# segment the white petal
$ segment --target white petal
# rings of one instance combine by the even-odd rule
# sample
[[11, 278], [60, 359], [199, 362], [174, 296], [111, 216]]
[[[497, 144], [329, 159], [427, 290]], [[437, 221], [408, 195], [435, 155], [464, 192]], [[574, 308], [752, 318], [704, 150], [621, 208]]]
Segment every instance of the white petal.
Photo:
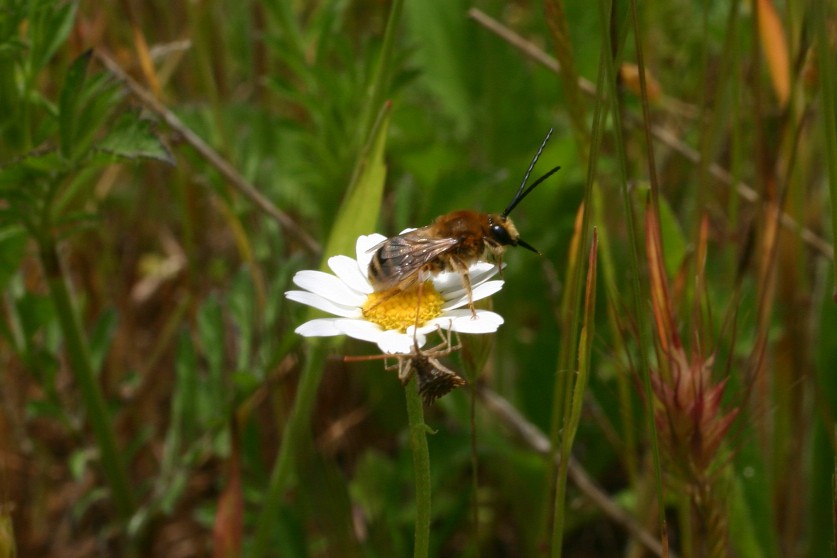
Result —
[[356, 306], [349, 306], [335, 303], [322, 297], [317, 294], [305, 291], [290, 291], [285, 293], [286, 298], [318, 309], [339, 316], [346, 318], [358, 318], [362, 315], [360, 309]]
[[[383, 333], [377, 342], [380, 349], [385, 353], [394, 353], [409, 354], [414, 352], [414, 337], [412, 333], [404, 333], [394, 330], [388, 330]], [[416, 334], [415, 339], [420, 348], [425, 342], [425, 336], [420, 334]]]
[[504, 285], [504, 280], [490, 280], [482, 283], [472, 289], [473, 300], [479, 300], [493, 295], [501, 290]]
[[[420, 338], [421, 336], [435, 333], [440, 330], [448, 330], [453, 326], [454, 318], [446, 315], [445, 315], [429, 320], [419, 327], [417, 336]], [[410, 326], [407, 331], [410, 333], [414, 326]]]
[[[461, 274], [454, 271], [441, 272], [433, 278], [435, 288], [441, 293], [448, 291], [454, 291], [464, 289]], [[477, 262], [469, 267], [470, 284], [474, 287], [486, 281], [498, 273], [498, 269], [496, 265], [488, 262]]]
[[[488, 297], [502, 289], [505, 281], [499, 280], [495, 280], [485, 282], [472, 289], [473, 302]], [[467, 293], [464, 288], [457, 291], [449, 292], [444, 295], [447, 300], [441, 309], [448, 310], [460, 307], [466, 305], [468, 301]]]
[[298, 272], [294, 275], [293, 282], [298, 286], [304, 289], [330, 301], [342, 305], [359, 307], [365, 302], [366, 296], [351, 289], [336, 276], [324, 272], [313, 270], [303, 270]]
[[366, 277], [366, 273], [362, 273], [358, 265], [357, 261], [343, 255], [340, 255], [329, 258], [328, 263], [329, 267], [341, 281], [354, 290], [364, 294], [370, 294], [373, 290]]
[[375, 324], [364, 320], [342, 320], [337, 326], [343, 334], [347, 335], [356, 339], [377, 343], [383, 332], [381, 328]]
[[[469, 271], [471, 278], [472, 285], [475, 286], [488, 280], [499, 272], [498, 266], [492, 263], [484, 262], [478, 262], [470, 267]], [[507, 266], [503, 263], [503, 267]]]
[[370, 250], [388, 238], [378, 233], [374, 233], [370, 235], [363, 235], [359, 236], [356, 242], [356, 255], [359, 269], [364, 276], [367, 276], [367, 272], [368, 266], [372, 258], [373, 254]]
[[449, 291], [455, 291], [463, 289], [461, 274], [458, 272], [447, 271], [449, 272], [443, 272], [436, 275], [432, 278], [434, 286], [438, 292], [445, 294]]
[[[412, 340], [415, 335], [416, 343], [420, 349], [426, 342], [426, 338], [427, 334], [435, 331], [438, 329], [435, 325], [431, 326], [425, 324], [416, 330], [415, 326], [411, 325], [406, 328], [406, 335]], [[411, 344], [411, 353], [415, 348], [415, 346]]]
[[504, 323], [504, 319], [499, 314], [485, 310], [477, 310], [477, 317], [473, 320], [470, 310], [466, 309], [448, 311], [442, 316], [428, 322], [425, 326], [439, 324], [439, 326], [445, 329], [449, 327], [453, 331], [476, 334], [481, 333], [491, 333], [495, 331]]
[[308, 337], [321, 337], [341, 335], [343, 334], [336, 326], [337, 318], [321, 318], [306, 322], [296, 328], [295, 332], [300, 335]]

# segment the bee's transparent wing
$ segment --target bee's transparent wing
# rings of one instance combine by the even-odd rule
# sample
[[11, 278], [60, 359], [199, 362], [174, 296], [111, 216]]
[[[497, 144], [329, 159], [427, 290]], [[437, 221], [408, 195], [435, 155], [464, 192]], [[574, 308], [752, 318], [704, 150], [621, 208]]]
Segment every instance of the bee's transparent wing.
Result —
[[375, 247], [378, 252], [377, 256], [385, 276], [392, 278], [398, 278], [399, 282], [419, 272], [425, 265], [450, 250], [460, 242], [454, 238], [435, 238], [425, 235], [427, 228], [421, 228], [386, 240]]

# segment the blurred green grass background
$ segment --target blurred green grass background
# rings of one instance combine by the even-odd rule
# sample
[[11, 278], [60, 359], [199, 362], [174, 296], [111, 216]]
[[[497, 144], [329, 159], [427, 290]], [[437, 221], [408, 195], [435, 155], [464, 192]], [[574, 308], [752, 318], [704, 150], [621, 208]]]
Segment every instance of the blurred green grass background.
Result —
[[[2, 293], [0, 421], [0, 557], [16, 556], [405, 556], [413, 553], [413, 472], [402, 387], [379, 362], [343, 364], [336, 355], [374, 353], [372, 345], [346, 340], [312, 347], [294, 332], [308, 311], [284, 298], [296, 270], [319, 268], [333, 246], [355, 245], [335, 224], [391, 235], [460, 208], [499, 212], [506, 206], [547, 129], [556, 129], [536, 171], [563, 167], [513, 212], [518, 230], [544, 257], [515, 249], [506, 256], [505, 287], [491, 302], [506, 322], [485, 348], [476, 340], [445, 362], [462, 373], [472, 372], [468, 354], [492, 351], [471, 384], [426, 408], [432, 489], [431, 556], [654, 556], [664, 517], [668, 543], [677, 556], [830, 556], [835, 547], [835, 455], [837, 392], [831, 186], [837, 181], [837, 138], [835, 134], [837, 11], [834, 1], [561, 2], [432, 0], [129, 2], [4, 0], [0, 9], [0, 282]], [[670, 380], [673, 349], [658, 324], [670, 318], [690, 358], [707, 365], [712, 386], [726, 381], [721, 409], [739, 412], [706, 469], [680, 468], [667, 434], [680, 403], [643, 390], [651, 373]], [[388, 122], [382, 145], [386, 173], [383, 195], [346, 226], [346, 195], [385, 102]], [[557, 468], [514, 429], [526, 421], [559, 442], [569, 406], [581, 412], [565, 499], [554, 499]], [[658, 215], [671, 314], [667, 317], [653, 302], [662, 285], [654, 282], [645, 215]], [[591, 322], [582, 324], [583, 281], [593, 225], [599, 232], [597, 302]], [[581, 326], [594, 327], [585, 387], [572, 399]], [[520, 415], [513, 420], [486, 402], [484, 387], [499, 395]], [[310, 387], [313, 398], [296, 431], [288, 426]], [[113, 75], [116, 67], [137, 81], [133, 89]], [[278, 483], [276, 462], [284, 450], [288, 465]], [[264, 198], [267, 208], [245, 190], [249, 183]], [[513, 36], [488, 29], [487, 16]], [[301, 388], [314, 369], [320, 381]]]

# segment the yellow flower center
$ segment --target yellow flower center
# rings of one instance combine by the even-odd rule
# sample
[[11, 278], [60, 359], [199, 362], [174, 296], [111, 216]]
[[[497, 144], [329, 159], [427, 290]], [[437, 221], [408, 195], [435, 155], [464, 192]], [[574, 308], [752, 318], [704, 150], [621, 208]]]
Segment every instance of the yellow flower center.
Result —
[[432, 281], [426, 281], [422, 287], [420, 300], [418, 285], [402, 291], [396, 287], [387, 291], [371, 293], [362, 307], [362, 312], [365, 319], [378, 325], [385, 330], [398, 330], [404, 333], [411, 324], [420, 326], [428, 321], [442, 314], [441, 308], [444, 302], [442, 297], [433, 285]]

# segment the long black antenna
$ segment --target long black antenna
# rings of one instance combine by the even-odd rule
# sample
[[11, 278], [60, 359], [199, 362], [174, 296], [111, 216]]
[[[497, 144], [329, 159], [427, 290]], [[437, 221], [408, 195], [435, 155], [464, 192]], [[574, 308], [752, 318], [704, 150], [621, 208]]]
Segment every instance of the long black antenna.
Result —
[[514, 208], [537, 186], [558, 170], [561, 168], [557, 166], [538, 179], [532, 184], [524, 190], [529, 177], [534, 167], [552, 134], [554, 128], [550, 128], [543, 141], [531, 162], [525, 174], [522, 182], [517, 192], [507, 207], [501, 215], [506, 218]]

